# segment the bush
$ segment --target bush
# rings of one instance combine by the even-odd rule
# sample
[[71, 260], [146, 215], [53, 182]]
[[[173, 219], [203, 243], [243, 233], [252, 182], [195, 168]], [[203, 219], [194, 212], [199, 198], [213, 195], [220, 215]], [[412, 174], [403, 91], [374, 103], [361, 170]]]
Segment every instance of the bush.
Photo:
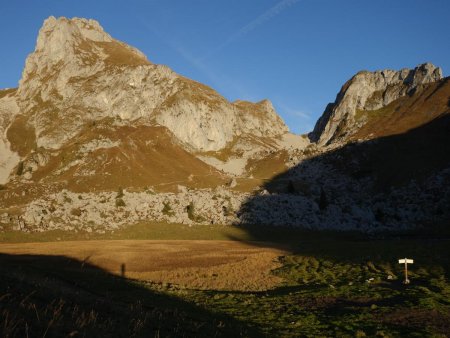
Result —
[[164, 206], [162, 210], [162, 213], [165, 215], [169, 216], [173, 216], [175, 214], [171, 207], [169, 202], [163, 202]]
[[24, 164], [21, 160], [18, 165], [16, 174], [19, 176], [21, 176], [23, 174], [24, 168]]
[[119, 187], [116, 198], [122, 198], [124, 196], [123, 189], [122, 187]]
[[190, 203], [186, 208], [187, 213], [189, 218], [190, 219], [194, 221], [195, 221], [196, 217], [195, 219], [194, 209], [194, 205], [193, 202], [190, 202]]
[[122, 198], [116, 198], [116, 203], [115, 201], [116, 207], [125, 207], [126, 205]]
[[75, 216], [79, 216], [77, 217], [81, 216], [82, 212], [80, 208], [73, 208], [71, 211], [71, 215]]
[[204, 218], [200, 216], [195, 214], [195, 211], [194, 204], [195, 203], [191, 202], [190, 203], [186, 208], [187, 213], [189, 218], [190, 219], [195, 222], [200, 222], [204, 221]]
[[234, 212], [233, 207], [230, 200], [228, 202], [228, 206], [222, 206], [222, 208], [224, 216], [232, 216]]

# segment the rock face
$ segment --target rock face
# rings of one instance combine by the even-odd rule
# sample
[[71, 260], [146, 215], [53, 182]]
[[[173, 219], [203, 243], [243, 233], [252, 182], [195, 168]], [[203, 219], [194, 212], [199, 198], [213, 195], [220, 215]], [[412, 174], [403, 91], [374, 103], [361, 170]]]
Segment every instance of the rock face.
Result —
[[97, 21], [76, 18], [72, 19], [50, 17], [45, 22], [39, 33], [35, 50], [27, 59], [17, 96], [21, 113], [27, 115], [29, 122], [35, 130], [37, 147], [57, 149], [77, 134], [85, 123], [108, 118], [117, 118], [128, 123], [160, 124], [166, 127], [182, 142], [197, 151], [208, 151], [221, 149], [236, 136], [247, 133], [257, 136], [276, 136], [287, 132], [287, 127], [267, 100], [257, 103], [231, 103], [210, 88], [176, 74], [166, 66], [153, 64], [138, 50], [114, 39], [105, 32]]
[[347, 136], [352, 134], [358, 127], [355, 118], [359, 111], [374, 111], [384, 107], [403, 96], [412, 94], [422, 86], [442, 79], [442, 70], [429, 63], [425, 63], [413, 69], [403, 69], [399, 71], [387, 70], [372, 72], [363, 71], [357, 74], [344, 84], [341, 90], [338, 94], [334, 103], [330, 103], [321, 117], [317, 122], [313, 131], [309, 136], [312, 141], [323, 145], [332, 143]]
[[20, 158], [16, 151], [11, 148], [11, 144], [6, 135], [6, 130], [17, 114], [19, 110], [15, 98], [16, 90], [4, 90], [0, 92], [0, 184], [3, 184], [7, 182], [11, 171], [20, 162]]

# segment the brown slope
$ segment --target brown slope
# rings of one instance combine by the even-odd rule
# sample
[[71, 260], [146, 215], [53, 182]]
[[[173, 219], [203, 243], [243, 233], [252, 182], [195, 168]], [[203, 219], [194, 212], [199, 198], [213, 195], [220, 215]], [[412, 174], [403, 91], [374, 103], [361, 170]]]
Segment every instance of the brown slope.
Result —
[[[171, 133], [165, 127], [149, 126], [122, 126], [105, 128], [104, 124], [86, 127], [76, 140], [65, 146], [58, 152], [53, 153], [48, 163], [33, 173], [32, 181], [37, 184], [41, 183], [48, 184], [63, 183], [68, 189], [79, 192], [105, 190], [116, 190], [120, 187], [124, 188], [139, 189], [151, 186], [160, 191], [173, 191], [179, 185], [195, 188], [214, 187], [223, 183], [227, 180], [222, 174], [183, 149], [175, 140]], [[82, 147], [94, 140], [106, 140], [118, 145], [107, 148], [101, 148], [83, 152]]]
[[17, 88], [9, 88], [7, 89], [0, 89], [0, 99], [6, 96], [11, 94], [15, 94], [16, 91], [17, 93]]
[[[115, 189], [119, 186], [141, 188], [145, 186], [154, 186], [159, 190], [173, 190], [178, 184], [193, 187], [201, 188], [219, 185], [224, 182], [219, 172], [199, 160], [179, 146], [164, 127], [155, 127], [141, 126], [136, 128], [130, 127], [122, 127], [115, 131], [107, 131], [102, 135], [114, 141], [121, 140], [121, 146], [108, 149], [99, 149], [89, 154], [85, 164], [71, 169], [66, 175], [71, 176], [71, 185], [74, 190], [83, 189], [87, 186], [96, 189]], [[80, 179], [74, 179], [74, 175], [81, 170], [94, 170], [97, 174]]]

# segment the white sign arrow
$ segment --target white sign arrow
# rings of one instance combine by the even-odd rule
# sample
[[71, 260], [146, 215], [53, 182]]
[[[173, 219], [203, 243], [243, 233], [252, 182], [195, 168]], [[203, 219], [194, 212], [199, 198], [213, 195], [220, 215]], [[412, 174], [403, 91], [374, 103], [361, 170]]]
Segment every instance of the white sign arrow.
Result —
[[414, 260], [412, 259], [408, 259], [404, 258], [406, 259], [399, 259], [399, 264], [413, 264], [414, 262]]

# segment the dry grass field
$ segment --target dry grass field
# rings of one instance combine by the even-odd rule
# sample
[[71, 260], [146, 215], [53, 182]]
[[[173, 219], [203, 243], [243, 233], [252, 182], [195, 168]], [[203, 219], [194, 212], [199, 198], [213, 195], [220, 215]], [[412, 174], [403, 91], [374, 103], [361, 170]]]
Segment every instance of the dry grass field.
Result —
[[192, 289], [256, 291], [272, 289], [282, 282], [281, 278], [270, 273], [280, 266], [277, 257], [288, 253], [279, 249], [252, 246], [241, 242], [230, 241], [172, 240], [167, 241], [157, 240], [104, 240], [100, 241], [81, 241], [5, 244], [0, 244], [0, 253], [18, 255], [40, 255], [63, 256], [96, 266], [110, 273], [133, 279], [158, 283], [169, 283]]
[[[447, 337], [450, 322], [449, 251], [448, 239], [410, 235], [373, 238], [347, 233], [286, 231], [260, 228], [256, 237], [255, 229], [189, 227], [178, 225], [138, 224], [120, 232], [104, 235], [63, 234], [59, 232], [35, 234], [4, 233], [0, 238], [0, 319], [0, 336], [10, 337], [41, 336], [142, 336], [206, 336], [286, 337], [311, 336], [374, 336]], [[415, 261], [409, 272], [411, 284], [403, 285], [403, 267], [396, 263], [399, 257], [412, 257]]]

